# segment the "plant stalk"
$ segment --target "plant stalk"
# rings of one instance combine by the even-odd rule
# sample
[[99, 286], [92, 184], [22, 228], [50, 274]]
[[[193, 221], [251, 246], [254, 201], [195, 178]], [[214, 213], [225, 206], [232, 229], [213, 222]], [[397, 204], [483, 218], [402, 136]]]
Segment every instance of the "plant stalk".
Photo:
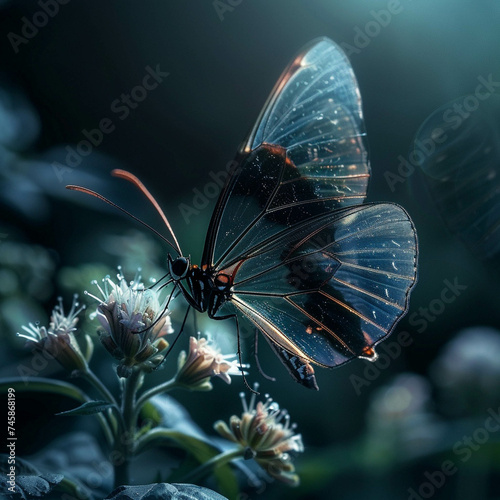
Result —
[[138, 399], [136, 404], [135, 415], [136, 420], [143, 405], [151, 398], [156, 395], [167, 392], [178, 386], [176, 382], [175, 378], [173, 378], [163, 383], [144, 392]]
[[131, 374], [124, 382], [121, 404], [121, 413], [123, 421], [123, 425], [122, 432], [117, 435], [113, 452], [112, 461], [114, 467], [115, 477], [115, 488], [122, 485], [129, 484], [129, 471], [130, 459], [132, 458], [135, 438], [137, 421], [135, 409], [135, 398], [141, 374], [140, 370], [134, 369]]
[[179, 482], [184, 483], [195, 483], [207, 475], [213, 470], [218, 467], [225, 465], [234, 459], [243, 457], [244, 453], [244, 448], [237, 448], [239, 449], [226, 451], [215, 456], [192, 471], [184, 476]]
[[117, 401], [108, 389], [100, 380], [89, 367], [86, 371], [80, 371], [81, 375], [89, 381], [96, 389], [106, 401], [118, 407]]

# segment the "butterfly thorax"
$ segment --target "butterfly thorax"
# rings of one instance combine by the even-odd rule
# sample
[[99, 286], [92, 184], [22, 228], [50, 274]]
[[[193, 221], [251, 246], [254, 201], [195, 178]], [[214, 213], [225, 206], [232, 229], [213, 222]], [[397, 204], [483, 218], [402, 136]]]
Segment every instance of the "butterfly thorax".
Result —
[[214, 270], [206, 266], [191, 265], [188, 259], [182, 257], [172, 260], [169, 256], [169, 266], [170, 274], [177, 283], [183, 295], [191, 306], [200, 312], [208, 312], [210, 317], [214, 317], [219, 309], [226, 301], [230, 299], [232, 292], [232, 278], [228, 275]]

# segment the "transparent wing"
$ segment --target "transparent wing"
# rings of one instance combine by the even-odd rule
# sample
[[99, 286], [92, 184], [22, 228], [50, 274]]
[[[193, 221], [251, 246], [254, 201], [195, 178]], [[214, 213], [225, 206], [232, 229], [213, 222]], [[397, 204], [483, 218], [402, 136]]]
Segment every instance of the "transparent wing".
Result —
[[[326, 37], [314, 41], [304, 48], [285, 70], [275, 86], [243, 148], [247, 153], [264, 143], [278, 145], [286, 149], [288, 157], [298, 169], [302, 176], [310, 178], [315, 182], [318, 195], [324, 197], [342, 194], [365, 197], [369, 175], [369, 168], [359, 88], [352, 68], [342, 49]], [[342, 204], [347, 205], [354, 203], [349, 195]]]
[[415, 229], [407, 213], [398, 205], [381, 203], [347, 208], [313, 218], [286, 231], [277, 237], [255, 249], [232, 269], [222, 270], [235, 274], [232, 301], [235, 307], [266, 335], [272, 342], [304, 360], [330, 367], [336, 366], [356, 357], [375, 358], [374, 346], [391, 332], [398, 320], [407, 312], [409, 293], [416, 281], [417, 245]]
[[[236, 167], [232, 171], [216, 205], [206, 239], [203, 263], [217, 266], [227, 253], [243, 255], [246, 242], [241, 242], [253, 223], [259, 222], [259, 227], [252, 230], [255, 244], [266, 230], [270, 233], [323, 211], [362, 203], [366, 194], [369, 172], [359, 89], [350, 64], [341, 49], [329, 39], [320, 39], [308, 45], [294, 60], [280, 78], [249, 137], [240, 151]], [[239, 249], [227, 250], [237, 240]]]

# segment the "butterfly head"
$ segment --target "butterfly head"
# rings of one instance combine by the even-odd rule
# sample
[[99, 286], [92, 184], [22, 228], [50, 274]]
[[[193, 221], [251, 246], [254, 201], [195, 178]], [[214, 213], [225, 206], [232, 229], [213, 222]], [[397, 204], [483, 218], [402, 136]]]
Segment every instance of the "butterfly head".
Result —
[[189, 258], [184, 257], [180, 256], [174, 259], [173, 259], [169, 253], [168, 258], [168, 266], [171, 277], [176, 281], [181, 280], [185, 278], [190, 268], [190, 262]]

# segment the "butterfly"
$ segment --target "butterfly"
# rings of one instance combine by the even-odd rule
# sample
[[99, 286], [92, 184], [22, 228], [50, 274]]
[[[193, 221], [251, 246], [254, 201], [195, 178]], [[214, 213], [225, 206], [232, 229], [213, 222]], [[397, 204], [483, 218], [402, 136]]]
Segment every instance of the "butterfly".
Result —
[[[177, 254], [167, 256], [170, 280], [192, 308], [217, 320], [235, 318], [238, 335], [238, 353], [241, 364], [240, 324], [244, 323], [262, 334], [294, 379], [307, 388], [318, 389], [313, 366], [335, 367], [355, 358], [376, 359], [375, 346], [390, 333], [409, 308], [409, 295], [417, 276], [417, 235], [412, 221], [404, 208], [392, 203], [364, 203], [370, 172], [359, 89], [352, 67], [340, 47], [326, 37], [309, 43], [286, 68], [270, 95], [255, 125], [237, 153], [236, 159], [216, 204], [208, 229], [201, 264], [193, 264], [182, 252], [169, 222], [156, 201], [137, 177], [123, 170], [115, 170], [112, 174], [132, 182], [148, 197], [162, 217], [173, 239], [165, 239]], [[93, 191], [76, 186], [67, 186], [107, 200]]]

